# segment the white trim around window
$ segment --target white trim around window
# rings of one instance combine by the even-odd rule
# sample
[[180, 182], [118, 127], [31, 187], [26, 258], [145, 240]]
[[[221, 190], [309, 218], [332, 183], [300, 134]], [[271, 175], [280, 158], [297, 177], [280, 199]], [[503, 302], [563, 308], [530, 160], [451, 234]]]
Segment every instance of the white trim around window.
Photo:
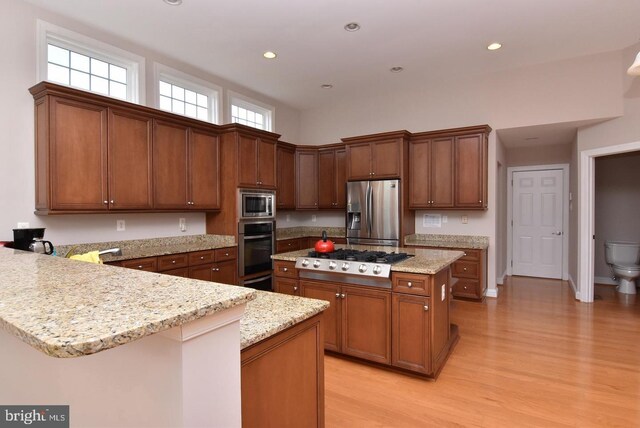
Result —
[[47, 80], [48, 72], [48, 45], [50, 44], [121, 67], [127, 69], [127, 90], [126, 101], [145, 105], [145, 61], [143, 57], [72, 31], [38, 19], [37, 24], [37, 56], [36, 60], [37, 68], [37, 81]]
[[[160, 81], [175, 85], [190, 91], [208, 96], [207, 105], [208, 112], [206, 121], [216, 124], [221, 124], [220, 111], [220, 100], [222, 92], [222, 88], [212, 83], [195, 77], [159, 63], [154, 63], [154, 96], [155, 108], [161, 109]], [[171, 110], [163, 109], [169, 111]]]
[[227, 113], [230, 123], [233, 122], [232, 115], [232, 106], [236, 106], [255, 112], [262, 114], [265, 118], [265, 125], [263, 129], [267, 131], [273, 132], [275, 120], [275, 108], [272, 106], [258, 101], [229, 90], [227, 92]]

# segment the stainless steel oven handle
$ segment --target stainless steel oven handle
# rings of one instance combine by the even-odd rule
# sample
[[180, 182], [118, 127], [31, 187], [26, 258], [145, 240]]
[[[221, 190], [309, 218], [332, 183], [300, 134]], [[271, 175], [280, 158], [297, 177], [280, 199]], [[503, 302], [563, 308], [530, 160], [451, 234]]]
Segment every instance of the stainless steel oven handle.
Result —
[[265, 234], [263, 235], [252, 235], [248, 236], [244, 235], [245, 236], [241, 239], [247, 240], [251, 240], [268, 238], [272, 237], [272, 234]]
[[243, 282], [244, 285], [251, 284], [252, 284], [263, 281], [266, 279], [272, 278], [272, 275], [268, 275], [266, 276], [244, 281]]

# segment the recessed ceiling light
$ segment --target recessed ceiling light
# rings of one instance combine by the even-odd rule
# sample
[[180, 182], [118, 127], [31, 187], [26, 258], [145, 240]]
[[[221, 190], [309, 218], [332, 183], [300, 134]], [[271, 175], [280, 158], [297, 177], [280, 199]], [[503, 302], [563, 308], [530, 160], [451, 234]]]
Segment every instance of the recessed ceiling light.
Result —
[[487, 47], [488, 50], [497, 50], [501, 48], [503, 46], [499, 43], [496, 42], [489, 44]]
[[390, 71], [394, 73], [398, 73], [403, 71], [404, 70], [403, 67], [397, 66], [393, 66], [395, 67], [390, 68]]
[[344, 27], [345, 30], [351, 32], [357, 31], [360, 29], [360, 25], [359, 24], [355, 22], [353, 22], [346, 24]]
[[182, 0], [163, 0], [166, 4], [174, 6], [177, 6], [182, 4]]
[[321, 87], [323, 89], [329, 89], [333, 88], [333, 85], [331, 84], [322, 84]]
[[270, 51], [267, 51], [263, 53], [263, 56], [268, 59], [275, 59], [277, 56], [278, 55], [274, 52]]

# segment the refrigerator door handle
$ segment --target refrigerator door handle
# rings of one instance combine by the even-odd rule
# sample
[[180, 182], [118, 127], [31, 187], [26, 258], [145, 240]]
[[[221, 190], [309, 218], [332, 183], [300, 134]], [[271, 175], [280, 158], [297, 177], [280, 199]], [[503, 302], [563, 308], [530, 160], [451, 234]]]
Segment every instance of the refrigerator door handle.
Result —
[[368, 233], [369, 239], [372, 235], [373, 213], [373, 202], [372, 204], [373, 193], [372, 189], [371, 182], [368, 182], [367, 187], [367, 205], [368, 227]]

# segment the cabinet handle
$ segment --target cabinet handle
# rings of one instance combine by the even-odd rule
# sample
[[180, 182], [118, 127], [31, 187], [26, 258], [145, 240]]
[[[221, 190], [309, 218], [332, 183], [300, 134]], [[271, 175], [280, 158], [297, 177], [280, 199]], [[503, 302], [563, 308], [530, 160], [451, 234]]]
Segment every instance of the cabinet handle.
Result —
[[342, 293], [340, 297], [343, 299], [345, 298], [345, 294], [343, 292], [343, 295]]
[[479, 200], [479, 203], [482, 203], [482, 200]]
[[114, 200], [110, 200], [110, 203], [113, 204], [114, 204]]
[[284, 267], [283, 270], [283, 272], [287, 272], [288, 270], [288, 268]]
[[424, 310], [427, 311], [429, 310], [429, 306], [428, 305], [424, 305]]
[[466, 266], [465, 268], [464, 266], [463, 271], [465, 271], [466, 273], [467, 269]]
[[229, 253], [225, 253], [225, 256], [228, 257], [229, 255]]
[[103, 204], [108, 204], [108, 202], [109, 201], [105, 200], [104, 199]]
[[172, 260], [172, 264], [175, 264], [176, 262], [176, 260]]
[[410, 289], [411, 288], [413, 284], [411, 283], [413, 282], [408, 282], [407, 285]]
[[204, 256], [200, 256], [200, 260], [204, 260]]
[[298, 289], [297, 285], [296, 287], [295, 285], [293, 288], [294, 291], [297, 291]]
[[467, 286], [464, 286], [464, 290], [467, 290]]
[[462, 253], [465, 255], [463, 256], [467, 256], [467, 253], [466, 252]]
[[144, 267], [142, 265], [137, 265], [139, 266], [136, 268], [141, 269]]
[[337, 293], [335, 294], [336, 298], [340, 298], [340, 293]]

